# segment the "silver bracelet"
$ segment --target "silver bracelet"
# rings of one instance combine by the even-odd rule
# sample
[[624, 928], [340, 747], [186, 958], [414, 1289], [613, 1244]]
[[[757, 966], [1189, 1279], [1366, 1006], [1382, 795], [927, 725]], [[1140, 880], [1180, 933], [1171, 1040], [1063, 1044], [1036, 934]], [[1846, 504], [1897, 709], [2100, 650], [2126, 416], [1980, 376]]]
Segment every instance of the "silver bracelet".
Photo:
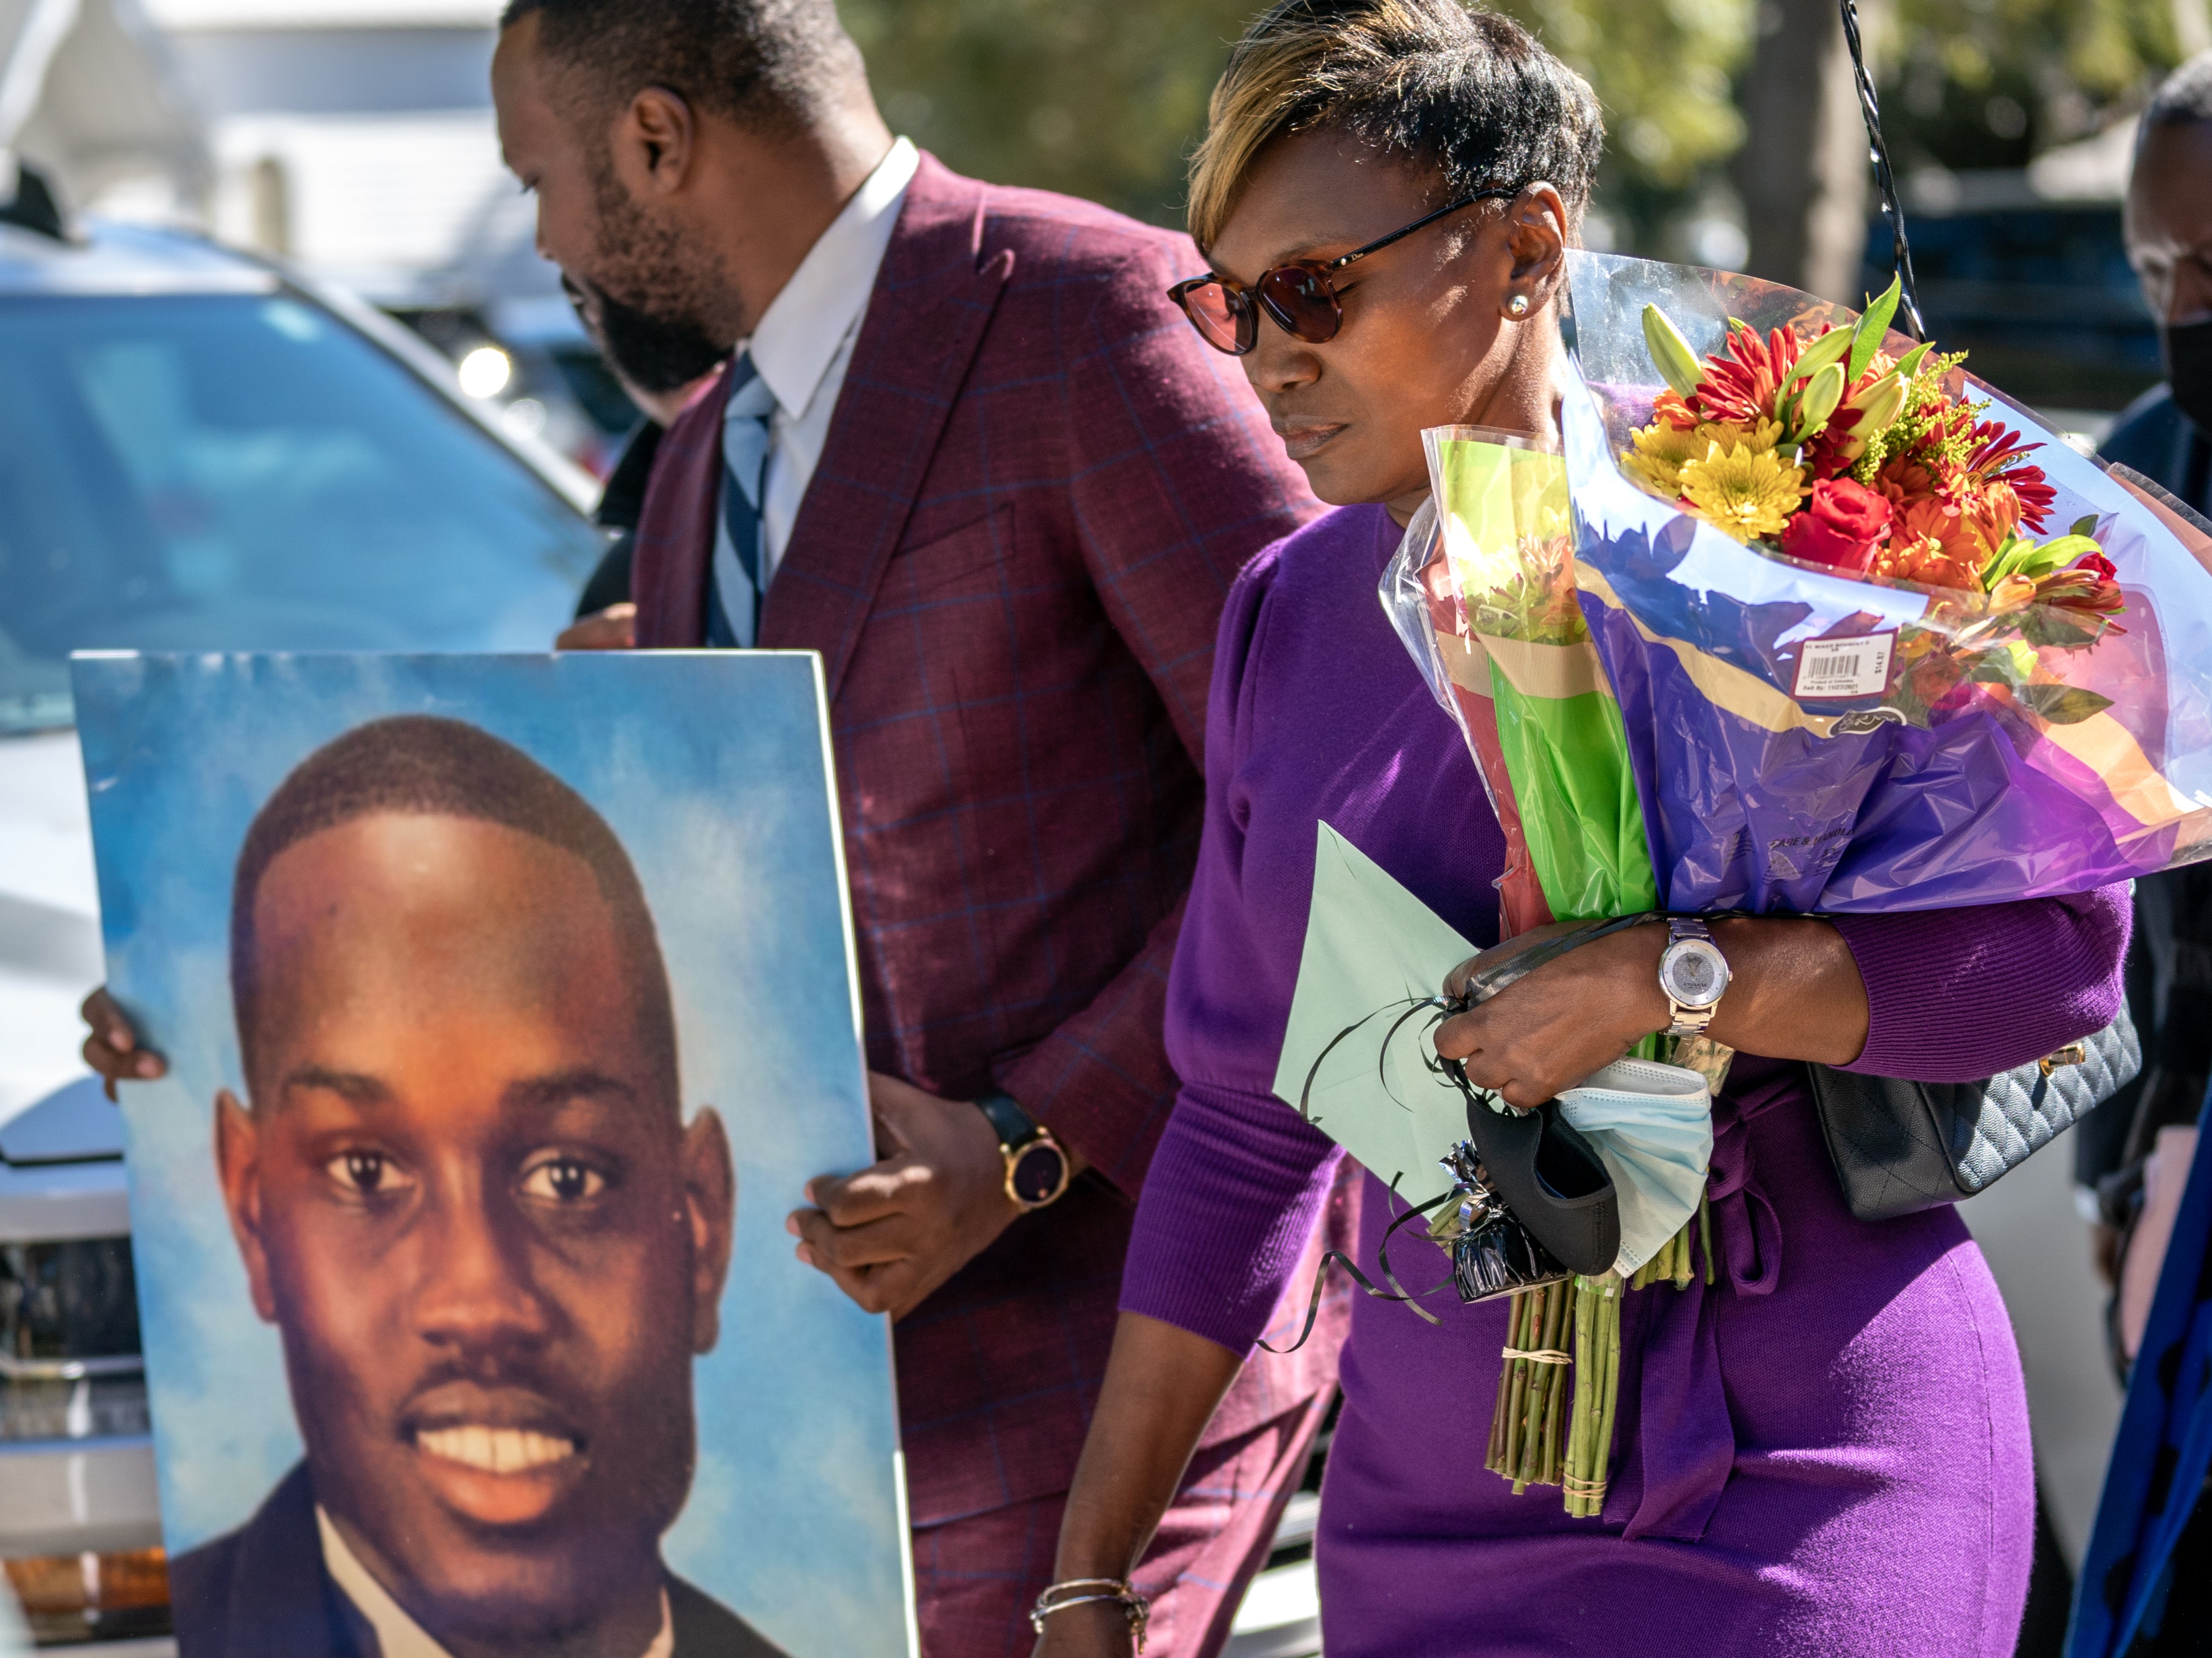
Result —
[[1121, 1606], [1133, 1636], [1134, 1652], [1142, 1658], [1150, 1602], [1127, 1580], [1088, 1576], [1051, 1583], [1039, 1596], [1029, 1616], [1034, 1631], [1042, 1637], [1047, 1619], [1053, 1614], [1079, 1605], [1111, 1602]]

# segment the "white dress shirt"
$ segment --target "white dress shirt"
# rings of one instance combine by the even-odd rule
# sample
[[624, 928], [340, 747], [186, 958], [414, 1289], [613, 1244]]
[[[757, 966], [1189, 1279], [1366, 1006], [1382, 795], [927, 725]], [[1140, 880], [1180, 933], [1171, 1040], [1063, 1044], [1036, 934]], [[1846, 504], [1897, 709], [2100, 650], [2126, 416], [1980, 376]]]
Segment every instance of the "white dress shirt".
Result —
[[[316, 1505], [316, 1519], [325, 1570], [374, 1631], [381, 1658], [451, 1658], [445, 1649], [420, 1626], [358, 1560], [319, 1503]], [[661, 1595], [661, 1629], [641, 1658], [672, 1658], [674, 1648], [672, 1612], [665, 1588]]]
[[918, 167], [919, 154], [909, 140], [899, 138], [816, 243], [763, 315], [749, 341], [744, 343], [763, 382], [775, 396], [762, 507], [761, 586], [765, 592], [787, 546], [806, 489], [824, 448], [835, 407], [850, 363], [854, 345], [908, 188]]

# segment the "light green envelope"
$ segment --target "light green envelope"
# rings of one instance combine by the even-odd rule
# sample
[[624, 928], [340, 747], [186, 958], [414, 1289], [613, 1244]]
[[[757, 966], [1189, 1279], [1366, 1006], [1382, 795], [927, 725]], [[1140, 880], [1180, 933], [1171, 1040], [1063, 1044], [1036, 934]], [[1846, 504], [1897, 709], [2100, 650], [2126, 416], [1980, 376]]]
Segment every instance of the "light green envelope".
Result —
[[[1446, 1185], [1438, 1160], [1468, 1133], [1464, 1099], [1448, 1079], [1426, 1069], [1431, 1019], [1425, 1012], [1395, 1024], [1412, 1002], [1437, 996], [1449, 970], [1476, 953], [1475, 948], [1330, 825], [1319, 822], [1312, 902], [1291, 1015], [1273, 1085], [1275, 1094], [1295, 1108], [1304, 1095], [1309, 1119], [1387, 1184], [1400, 1177], [1416, 1185], [1431, 1175]], [[1346, 1028], [1371, 1012], [1376, 1015], [1338, 1042]]]
[[[1476, 949], [1327, 823], [1319, 823], [1310, 911], [1292, 1006], [1273, 1085], [1274, 1093], [1308, 1118], [1386, 1184], [1399, 1184], [1408, 1200], [1419, 1203], [1451, 1183], [1437, 1163], [1468, 1133], [1466, 1099], [1448, 1078], [1428, 1068], [1434, 1013], [1413, 1005], [1439, 994], [1445, 975]], [[1623, 1243], [1618, 1269], [1630, 1273], [1651, 1257], [1697, 1212], [1712, 1143], [1709, 1096], [1698, 1073], [1649, 1061], [1622, 1060], [1559, 1096], [1566, 1119], [1589, 1139], [1620, 1192]]]

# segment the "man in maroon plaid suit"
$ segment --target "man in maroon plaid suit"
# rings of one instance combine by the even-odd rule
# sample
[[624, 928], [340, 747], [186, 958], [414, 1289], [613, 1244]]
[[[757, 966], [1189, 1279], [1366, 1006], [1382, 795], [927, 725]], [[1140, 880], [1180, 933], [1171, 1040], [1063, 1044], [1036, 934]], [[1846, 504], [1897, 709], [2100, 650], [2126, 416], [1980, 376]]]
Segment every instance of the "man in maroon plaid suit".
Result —
[[[890, 137], [829, 0], [514, 0], [493, 73], [507, 160], [540, 199], [539, 243], [628, 376], [650, 391], [677, 387], [740, 349], [663, 440], [635, 546], [634, 641], [641, 647], [731, 644], [819, 650], [830, 689], [882, 1163], [847, 1178], [818, 1178], [790, 1221], [800, 1258], [830, 1273], [861, 1305], [893, 1315], [922, 1631], [931, 1658], [1025, 1653], [1028, 1606], [1050, 1578], [1060, 1510], [1108, 1354], [1133, 1206], [1176, 1092], [1160, 1037], [1164, 989], [1200, 826], [1200, 738], [1218, 607], [1238, 568], [1313, 507], [1233, 361], [1205, 349], [1162, 292], [1200, 265], [1188, 240], [1070, 199], [966, 180]], [[1327, 1326], [1297, 1357], [1250, 1365], [1224, 1404], [1138, 1578], [1154, 1596], [1154, 1649], [1194, 1655], [1216, 1650], [1302, 1467], [1333, 1388], [1335, 1344]]]

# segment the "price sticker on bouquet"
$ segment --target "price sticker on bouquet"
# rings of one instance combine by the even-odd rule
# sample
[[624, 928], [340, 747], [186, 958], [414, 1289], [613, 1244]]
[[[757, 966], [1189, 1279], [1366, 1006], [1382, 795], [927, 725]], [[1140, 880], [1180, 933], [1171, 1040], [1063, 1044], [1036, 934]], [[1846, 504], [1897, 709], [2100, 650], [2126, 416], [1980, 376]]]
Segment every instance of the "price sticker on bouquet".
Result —
[[1808, 639], [1799, 644], [1792, 695], [1798, 700], [1848, 699], [1883, 694], [1887, 689], [1896, 638], [1894, 630], [1866, 635]]

